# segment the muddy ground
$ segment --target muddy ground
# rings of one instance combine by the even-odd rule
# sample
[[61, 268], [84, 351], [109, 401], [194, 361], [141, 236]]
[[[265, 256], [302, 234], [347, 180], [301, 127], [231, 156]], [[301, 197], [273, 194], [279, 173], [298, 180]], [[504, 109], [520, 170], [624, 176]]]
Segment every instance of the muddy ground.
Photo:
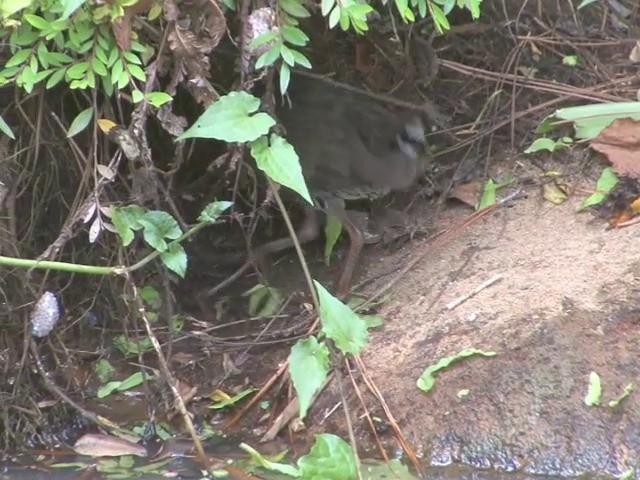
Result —
[[[637, 384], [640, 367], [640, 346], [637, 340], [640, 327], [640, 255], [637, 226], [607, 231], [606, 222], [590, 213], [575, 212], [584, 197], [577, 194], [560, 207], [544, 201], [539, 186], [524, 189], [528, 195], [478, 221], [445, 245], [433, 250], [397, 284], [392, 297], [382, 308], [387, 323], [373, 335], [364, 360], [369, 373], [382, 392], [408, 441], [422, 454], [426, 465], [463, 464], [495, 473], [486, 478], [503, 478], [502, 472], [571, 476], [589, 473], [609, 478], [638, 468], [640, 453], [640, 397], [634, 392], [613, 409], [607, 403], [622, 394], [627, 383]], [[416, 388], [416, 381], [425, 368], [468, 347], [497, 352], [495, 358], [471, 357], [438, 374], [436, 388], [426, 395]], [[417, 240], [392, 256], [370, 250], [366, 275], [375, 276], [390, 271], [426, 247]], [[422, 206], [417, 215], [437, 230], [452, 227], [471, 213], [469, 208], [450, 204], [440, 211], [432, 206]], [[584, 403], [591, 371], [599, 373], [603, 387], [602, 407], [588, 407]], [[591, 169], [570, 179], [574, 187], [592, 188], [601, 166], [593, 163]], [[456, 307], [449, 310], [447, 303], [468, 294], [496, 274], [502, 279]], [[339, 400], [335, 391], [321, 399], [316, 411], [319, 419]], [[478, 473], [450, 471], [450, 475], [431, 473], [435, 478], [479, 478]], [[341, 414], [333, 413], [335, 428], [344, 420]], [[354, 416], [363, 414], [353, 397]], [[457, 398], [459, 390], [469, 389], [467, 397]], [[529, 164], [525, 156], [519, 164]]]

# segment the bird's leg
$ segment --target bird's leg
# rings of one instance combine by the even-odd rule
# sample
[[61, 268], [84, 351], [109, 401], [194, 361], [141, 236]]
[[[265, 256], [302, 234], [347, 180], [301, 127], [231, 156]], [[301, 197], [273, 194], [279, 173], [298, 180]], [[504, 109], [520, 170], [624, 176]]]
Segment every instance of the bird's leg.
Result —
[[[255, 252], [251, 254], [250, 258], [228, 278], [213, 287], [208, 287], [200, 292], [197, 296], [197, 300], [202, 310], [206, 312], [209, 298], [236, 280], [241, 276], [253, 265], [259, 269], [265, 257], [270, 254], [279, 252], [292, 247], [294, 243], [291, 237], [287, 237], [269, 242], [259, 247]], [[304, 244], [317, 238], [320, 232], [317, 213], [315, 209], [308, 207], [305, 211], [305, 219], [303, 223], [296, 233], [299, 244]]]
[[[296, 232], [296, 237], [300, 245], [305, 244], [316, 239], [320, 232], [320, 228], [318, 218], [318, 212], [311, 206], [305, 208], [305, 220]], [[262, 260], [266, 255], [279, 252], [290, 248], [294, 246], [294, 240], [289, 236], [266, 243], [257, 249], [254, 258]]]
[[364, 237], [361, 231], [352, 220], [345, 216], [342, 220], [343, 227], [347, 232], [349, 236], [350, 245], [343, 269], [336, 285], [336, 296], [342, 300], [346, 299], [349, 293], [352, 277], [364, 244]]

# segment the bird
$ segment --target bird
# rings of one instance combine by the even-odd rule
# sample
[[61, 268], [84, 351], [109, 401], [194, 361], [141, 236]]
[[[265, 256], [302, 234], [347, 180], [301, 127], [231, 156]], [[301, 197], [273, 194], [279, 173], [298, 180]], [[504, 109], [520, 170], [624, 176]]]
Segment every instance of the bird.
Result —
[[[305, 220], [295, 234], [301, 244], [315, 240], [320, 234], [319, 212], [334, 216], [339, 220], [349, 237], [350, 247], [335, 288], [337, 298], [346, 298], [352, 277], [364, 244], [364, 234], [346, 208], [346, 202], [354, 200], [373, 200], [398, 190], [404, 190], [416, 183], [425, 170], [426, 141], [424, 125], [420, 117], [410, 112], [395, 111], [364, 93], [322, 80], [298, 75], [293, 77], [288, 92], [289, 102], [282, 101], [277, 105], [276, 116], [285, 131], [285, 137], [294, 148], [299, 158], [303, 175], [314, 204], [305, 208]], [[270, 242], [258, 248], [261, 256], [280, 251], [294, 245], [289, 237]]]

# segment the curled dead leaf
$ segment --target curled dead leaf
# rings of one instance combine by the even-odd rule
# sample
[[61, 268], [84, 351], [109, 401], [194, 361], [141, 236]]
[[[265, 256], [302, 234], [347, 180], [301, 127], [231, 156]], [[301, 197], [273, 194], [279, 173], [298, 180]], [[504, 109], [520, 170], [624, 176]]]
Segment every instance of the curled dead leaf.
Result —
[[595, 138], [591, 142], [591, 147], [606, 156], [616, 173], [634, 178], [640, 178], [640, 122], [627, 118], [615, 120], [607, 127]]

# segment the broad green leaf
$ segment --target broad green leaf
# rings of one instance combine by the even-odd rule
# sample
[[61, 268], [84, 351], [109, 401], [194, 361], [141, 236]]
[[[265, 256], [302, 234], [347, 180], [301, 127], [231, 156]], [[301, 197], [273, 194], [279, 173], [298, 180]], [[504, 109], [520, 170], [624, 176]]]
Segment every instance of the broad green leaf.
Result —
[[341, 10], [339, 6], [337, 4], [330, 13], [328, 21], [329, 26], [331, 29], [335, 27], [340, 21], [341, 14]]
[[33, 3], [33, 0], [2, 0], [0, 3], [0, 10], [3, 18], [6, 19], [15, 13], [28, 7]]
[[67, 19], [80, 7], [87, 1], [85, 0], [61, 0], [62, 6], [63, 4], [64, 10], [62, 16], [63, 19]]
[[297, 463], [301, 473], [301, 477], [306, 480], [352, 480], [358, 478], [356, 464], [356, 459], [353, 451], [350, 445], [339, 437], [331, 434], [320, 434], [315, 437], [315, 442], [309, 453], [300, 458]]
[[106, 67], [102, 61], [100, 61], [97, 57], [93, 57], [91, 65], [94, 72], [101, 76], [107, 76], [108, 72]]
[[160, 259], [167, 268], [183, 278], [185, 277], [188, 263], [187, 255], [182, 245], [176, 243], [169, 246], [167, 250], [160, 255]]
[[332, 215], [328, 215], [326, 224], [325, 225], [325, 237], [324, 256], [325, 264], [328, 266], [330, 263], [330, 258], [336, 243], [342, 231], [342, 224], [338, 218]]
[[88, 69], [88, 62], [80, 62], [75, 64], [67, 69], [67, 77], [71, 79], [80, 79], [84, 77]]
[[305, 8], [300, 0], [280, 0], [278, 6], [291, 16], [297, 18], [306, 18], [310, 16], [309, 11]]
[[295, 63], [294, 57], [291, 49], [285, 45], [284, 44], [280, 44], [280, 55], [285, 63], [290, 66], [293, 66]]
[[131, 205], [123, 207], [112, 207], [109, 212], [110, 218], [118, 234], [121, 238], [124, 246], [128, 246], [134, 239], [134, 231], [142, 229], [142, 226], [139, 221], [144, 216], [144, 211], [139, 205]]
[[10, 127], [2, 117], [1, 115], [0, 117], [0, 132], [4, 133], [5, 135], [14, 140], [15, 140], [15, 135]]
[[151, 246], [158, 251], [163, 252], [167, 251], [167, 243], [165, 239], [175, 240], [182, 235], [182, 231], [177, 221], [168, 212], [155, 210], [146, 212], [138, 221], [143, 227], [143, 235], [146, 242]]
[[469, 348], [461, 351], [458, 354], [440, 359], [437, 364], [428, 367], [417, 381], [417, 387], [425, 393], [429, 392], [435, 384], [435, 377], [438, 372], [447, 368], [458, 361], [474, 356], [478, 355], [486, 357], [492, 357], [497, 354], [494, 352], [487, 352], [473, 348]]
[[145, 95], [145, 97], [149, 103], [153, 106], [157, 108], [167, 103], [172, 101], [173, 97], [165, 92], [157, 91], [159, 92], [151, 92]]
[[293, 147], [283, 138], [272, 133], [270, 143], [265, 136], [261, 137], [252, 143], [251, 148], [251, 154], [256, 161], [258, 168], [264, 172], [274, 181], [295, 191], [311, 204], [313, 204], [303, 176], [298, 156]]
[[37, 15], [31, 14], [25, 14], [23, 17], [26, 21], [34, 27], [40, 30], [49, 30], [49, 23], [43, 18]]
[[278, 32], [274, 31], [270, 31], [258, 36], [249, 43], [249, 47], [253, 49], [266, 44], [275, 40], [279, 38]]
[[136, 88], [137, 89], [133, 89], [131, 93], [133, 103], [138, 103], [143, 100], [144, 100], [144, 94], [140, 90]]
[[321, 11], [322, 15], [326, 17], [331, 10], [335, 5], [336, 4], [336, 0], [322, 0], [321, 3]]
[[222, 215], [222, 213], [233, 205], [233, 202], [225, 201], [216, 201], [207, 205], [201, 213], [198, 218], [198, 222], [204, 222], [212, 224], [216, 222], [218, 218]]
[[148, 379], [150, 377], [142, 372], [136, 372], [121, 382], [121, 384], [118, 389], [120, 391], [125, 391], [135, 387], [143, 383], [144, 379]]
[[602, 390], [602, 386], [600, 377], [597, 373], [592, 371], [589, 376], [588, 392], [585, 397], [584, 401], [587, 406], [598, 406], [601, 404]]
[[137, 65], [141, 65], [143, 64], [140, 58], [135, 54], [131, 52], [123, 52], [123, 56], [126, 61], [130, 64]]
[[290, 26], [284, 26], [282, 29], [282, 33], [284, 40], [293, 45], [300, 46], [304, 46], [309, 42], [309, 37], [300, 29], [296, 27]]
[[300, 408], [300, 418], [304, 419], [312, 401], [314, 395], [324, 383], [327, 378], [330, 366], [329, 359], [329, 351], [327, 347], [324, 343], [319, 343], [315, 337], [313, 336], [298, 341], [292, 348], [289, 357], [289, 372], [299, 400]]
[[544, 129], [549, 129], [549, 126], [555, 126], [553, 121], [559, 119], [573, 121], [577, 139], [592, 139], [599, 135], [603, 129], [610, 125], [615, 120], [621, 118], [630, 118], [634, 120], [640, 120], [640, 102], [618, 102], [586, 105], [561, 109], [557, 110], [554, 115], [544, 120], [539, 128], [544, 134]]
[[130, 75], [135, 78], [142, 82], [146, 82], [146, 75], [143, 69], [139, 66], [138, 65], [128, 64], [127, 67]]
[[122, 60], [118, 58], [113, 65], [111, 69], [111, 80], [113, 84], [117, 83], [120, 77], [123, 72], [124, 68]]
[[600, 177], [597, 182], [596, 187], [596, 191], [583, 201], [577, 211], [580, 211], [589, 207], [600, 204], [616, 186], [618, 184], [619, 180], [617, 175], [611, 167], [606, 167], [602, 172]]
[[22, 65], [29, 57], [31, 53], [31, 50], [24, 49], [17, 52], [8, 60], [4, 66], [5, 69], [10, 67]]
[[280, 56], [280, 43], [276, 43], [266, 52], [261, 55], [257, 60], [255, 66], [256, 69], [260, 69], [270, 65], [274, 63]]
[[301, 53], [295, 50], [292, 50], [292, 51], [295, 61], [296, 64], [310, 69], [312, 68], [312, 66], [309, 60]]
[[260, 100], [244, 91], [237, 91], [222, 97], [208, 108], [199, 118], [194, 125], [185, 131], [177, 140], [183, 140], [187, 138], [212, 138], [229, 142], [242, 142], [253, 141], [268, 132], [275, 122], [269, 115], [263, 112], [255, 113], [259, 109]]
[[78, 114], [73, 121], [67, 133], [67, 138], [71, 138], [79, 133], [85, 129], [89, 124], [93, 117], [93, 107], [89, 107]]
[[320, 305], [319, 315], [321, 320], [323, 333], [333, 340], [336, 345], [343, 353], [357, 355], [366, 347], [368, 340], [368, 333], [365, 321], [356, 314], [350, 308], [328, 292], [320, 283], [314, 280], [314, 284], [316, 288]]

